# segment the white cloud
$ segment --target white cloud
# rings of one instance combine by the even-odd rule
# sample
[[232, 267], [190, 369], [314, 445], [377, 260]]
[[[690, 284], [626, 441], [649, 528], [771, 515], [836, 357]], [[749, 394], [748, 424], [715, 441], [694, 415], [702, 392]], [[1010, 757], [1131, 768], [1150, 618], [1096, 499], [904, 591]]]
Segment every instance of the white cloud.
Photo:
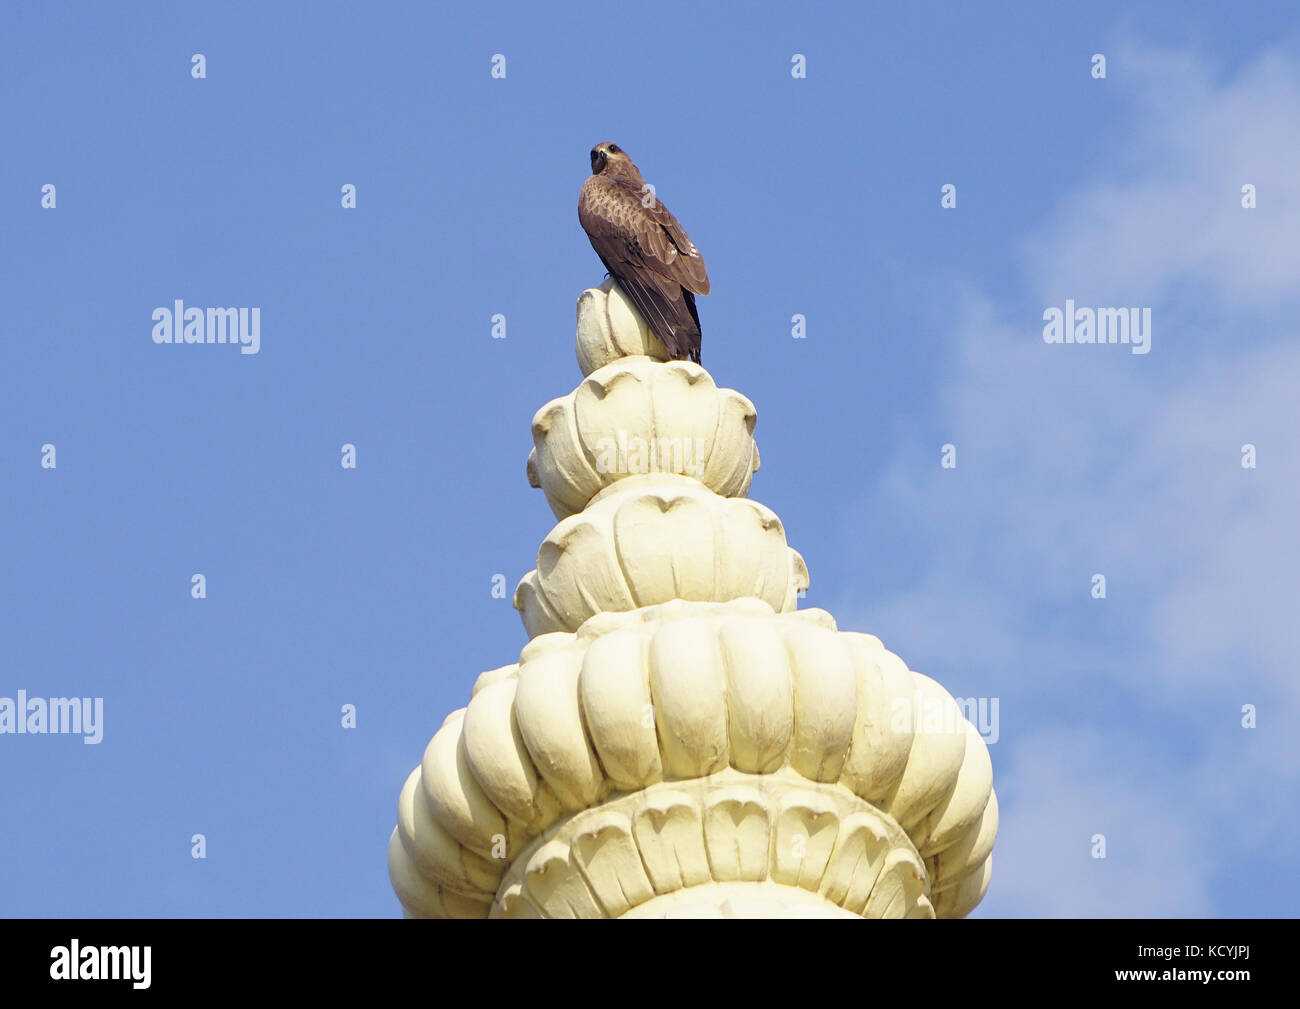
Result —
[[[835, 609], [843, 625], [872, 630], [913, 665], [950, 684], [953, 670], [981, 668], [1003, 700], [997, 783], [1005, 804], [989, 907], [1005, 914], [1212, 914], [1211, 880], [1236, 853], [1203, 837], [1207, 824], [1228, 823], [1235, 847], [1258, 848], [1300, 829], [1295, 802], [1259, 803], [1297, 792], [1300, 743], [1289, 730], [1300, 713], [1300, 595], [1295, 586], [1300, 554], [1300, 328], [1292, 311], [1300, 301], [1300, 203], [1293, 194], [1300, 149], [1300, 57], [1272, 51], [1216, 87], [1197, 58], [1130, 48], [1122, 51], [1135, 110], [1133, 137], [1098, 149], [1098, 181], [1062, 200], [1059, 214], [1024, 245], [1029, 298], [1009, 305], [965, 293], [951, 371], [940, 393], [941, 414], [958, 449], [958, 470], [940, 471], [936, 451], [902, 453], [871, 501], [874, 513], [898, 517], [932, 559], [922, 582], [875, 605], [856, 598]], [[1070, 297], [1082, 304], [1152, 306], [1155, 323], [1151, 355], [1135, 356], [1122, 346], [1050, 346], [1041, 341], [1041, 309]], [[1129, 717], [1078, 735], [1075, 695], [1085, 674], [1096, 697], [1121, 705]], [[1107, 833], [1113, 858], [1100, 864], [1087, 858], [1086, 836]], [[1261, 705], [1259, 738], [1236, 724], [1243, 703]], [[1107, 574], [1108, 599], [1087, 596], [1093, 572]], [[1259, 209], [1241, 209], [1240, 185], [1257, 185]], [[1258, 469], [1239, 465], [1244, 442], [1257, 447]], [[1285, 913], [1268, 882], [1256, 881], [1274, 913]], [[1033, 725], [1004, 724], [1019, 709]], [[1135, 744], [1143, 718], [1155, 726]]]
[[[1179, 774], [1163, 768], [1157, 783], [1134, 757], [1133, 747], [1116, 746], [1115, 740], [1094, 732], [1066, 730], [1040, 733], [1024, 741], [1024, 757], [998, 783], [1000, 797], [1017, 811], [1003, 818], [995, 851], [994, 884], [980, 910], [983, 916], [1082, 917], [1204, 916], [1212, 913], [1212, 902], [1205, 881], [1212, 868], [1212, 848], [1207, 844], [1203, 824], [1187, 816], [1186, 785]], [[1105, 858], [1093, 858], [1098, 836], [1103, 839]]]
[[[1300, 207], [1293, 178], [1300, 155], [1300, 64], [1293, 53], [1266, 53], [1217, 90], [1208, 81], [1214, 68], [1196, 57], [1124, 47], [1118, 64], [1124, 81], [1141, 107], [1136, 134], [1122, 148], [1100, 137], [1083, 149], [1098, 165], [1103, 180], [1069, 196], [1053, 226], [1027, 243], [1026, 266], [1046, 298], [1101, 299], [1101, 304], [1126, 304], [1129, 292], [1159, 292], [1180, 283], [1194, 283], [1233, 306], [1252, 309], [1262, 301], [1297, 298], [1297, 229]], [[1254, 212], [1241, 208], [1241, 186], [1248, 183], [1256, 186], [1258, 205]]]

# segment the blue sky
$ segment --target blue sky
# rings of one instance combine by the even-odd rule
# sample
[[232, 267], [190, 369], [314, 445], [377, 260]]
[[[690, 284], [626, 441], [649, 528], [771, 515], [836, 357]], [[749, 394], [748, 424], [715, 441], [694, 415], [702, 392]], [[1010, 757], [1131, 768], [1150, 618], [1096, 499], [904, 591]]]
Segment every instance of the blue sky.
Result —
[[[1290, 2], [1231, 12], [1219, 4], [587, 5], [306, 4], [8, 5], [0, 55], [3, 94], [0, 493], [0, 695], [104, 697], [104, 739], [0, 734], [0, 914], [34, 916], [396, 916], [384, 859], [399, 787], [447, 712], [464, 704], [478, 672], [512, 662], [527, 638], [509, 601], [491, 598], [491, 578], [528, 572], [554, 517], [523, 476], [534, 410], [575, 387], [574, 300], [604, 274], [575, 217], [593, 143], [624, 145], [705, 254], [714, 292], [700, 302], [705, 367], [756, 403], [763, 465], [750, 494], [776, 511], [812, 573], [807, 605], [830, 609], [843, 629], [867, 631], [957, 695], [999, 698], [1001, 735], [992, 750], [1002, 816], [992, 886], [976, 915], [1294, 915], [1300, 784], [1297, 563], [1300, 222], [1300, 23]], [[174, 302], [261, 308], [261, 351], [153, 344], [151, 312]], [[1065, 302], [1152, 308], [1152, 350], [1044, 344], [1042, 312]], [[341, 444], [357, 445], [357, 469], [339, 467]], [[957, 469], [939, 467], [942, 444], [957, 446]], [[340, 728], [341, 705], [356, 704], [357, 728]], [[807, 316], [807, 339], [790, 339], [793, 314]], [[206, 835], [207, 859], [190, 858], [192, 834]], [[190, 598], [193, 573], [207, 576], [207, 598]], [[490, 339], [495, 313], [507, 316], [507, 339]], [[357, 186], [356, 210], [339, 207], [345, 183]], [[807, 57], [807, 79], [791, 78], [792, 54]], [[207, 78], [190, 77], [192, 54], [205, 54]], [[1257, 469], [1241, 468], [1244, 443], [1257, 446]], [[1096, 572], [1107, 575], [1107, 599], [1090, 597]], [[939, 207], [946, 183], [957, 186], [957, 209]], [[41, 468], [42, 445], [56, 446], [57, 469]], [[1258, 728], [1241, 728], [1244, 704], [1256, 705]]]

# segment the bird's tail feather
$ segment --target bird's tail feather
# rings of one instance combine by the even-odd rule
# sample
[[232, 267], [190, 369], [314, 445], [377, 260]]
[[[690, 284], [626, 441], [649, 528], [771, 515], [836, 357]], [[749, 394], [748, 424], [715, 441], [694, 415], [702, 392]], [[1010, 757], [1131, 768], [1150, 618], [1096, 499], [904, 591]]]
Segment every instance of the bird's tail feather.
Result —
[[697, 363], [700, 359], [701, 331], [693, 294], [682, 289], [683, 298], [674, 301], [656, 287], [645, 283], [636, 278], [616, 277], [618, 286], [634, 305], [650, 329], [663, 343], [673, 359], [689, 359]]

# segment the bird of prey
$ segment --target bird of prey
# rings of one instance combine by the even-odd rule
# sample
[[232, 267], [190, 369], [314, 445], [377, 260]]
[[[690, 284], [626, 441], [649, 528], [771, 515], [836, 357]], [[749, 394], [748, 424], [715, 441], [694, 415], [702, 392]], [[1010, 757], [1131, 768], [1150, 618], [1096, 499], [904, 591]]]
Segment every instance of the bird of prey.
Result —
[[704, 261], [684, 229], [653, 192], [624, 150], [612, 143], [600, 143], [590, 151], [592, 173], [582, 186], [578, 207], [580, 224], [610, 275], [675, 360], [700, 361], [701, 331], [694, 295], [708, 295], [710, 288]]

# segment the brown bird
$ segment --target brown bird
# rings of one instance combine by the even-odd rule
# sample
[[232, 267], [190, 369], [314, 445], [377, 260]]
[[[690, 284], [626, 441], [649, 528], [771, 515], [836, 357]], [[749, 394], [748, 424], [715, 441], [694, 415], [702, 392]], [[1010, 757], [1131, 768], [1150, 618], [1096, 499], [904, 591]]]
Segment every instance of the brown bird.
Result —
[[613, 143], [601, 143], [590, 151], [592, 174], [582, 186], [578, 206], [579, 220], [595, 251], [622, 292], [633, 303], [653, 333], [662, 341], [673, 359], [700, 362], [701, 330], [694, 295], [708, 295], [710, 288], [704, 261], [683, 227], [656, 196], [626, 152]]

